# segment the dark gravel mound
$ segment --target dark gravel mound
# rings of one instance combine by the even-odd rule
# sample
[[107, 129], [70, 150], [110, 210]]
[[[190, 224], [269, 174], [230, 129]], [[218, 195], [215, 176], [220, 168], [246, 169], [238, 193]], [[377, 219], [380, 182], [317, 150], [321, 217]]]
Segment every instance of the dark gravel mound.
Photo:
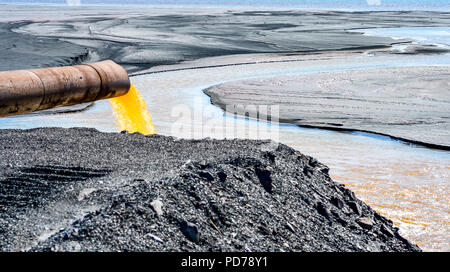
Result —
[[[30, 69], [53, 66], [77, 65], [88, 59], [89, 51], [87, 47], [81, 46], [52, 37], [38, 37], [38, 36], [14, 32], [15, 29], [25, 26], [31, 22], [24, 21], [7, 23], [0, 22], [0, 40], [1, 38], [0, 55], [1, 60], [0, 67], [0, 71], [23, 69]], [[4, 11], [0, 6], [0, 11], [3, 15]]]
[[0, 130], [1, 151], [0, 156], [0, 249], [4, 251], [21, 250], [44, 251], [52, 250], [59, 251], [416, 251], [421, 250], [400, 236], [391, 221], [378, 214], [342, 185], [334, 182], [328, 175], [328, 168], [314, 159], [284, 145], [266, 141], [240, 140], [183, 140], [162, 136], [144, 136], [140, 134], [102, 133], [92, 129], [72, 129], [47, 128], [28, 130]]

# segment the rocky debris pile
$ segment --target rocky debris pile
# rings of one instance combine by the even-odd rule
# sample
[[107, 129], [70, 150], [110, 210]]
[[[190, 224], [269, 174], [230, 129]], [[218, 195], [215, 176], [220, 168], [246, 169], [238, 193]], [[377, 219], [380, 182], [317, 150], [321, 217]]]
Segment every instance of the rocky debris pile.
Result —
[[162, 136], [145, 136], [137, 134], [102, 133], [92, 129], [68, 129], [47, 128], [28, 130], [1, 130], [0, 135], [1, 146], [0, 215], [0, 247], [2, 251], [19, 250], [44, 251], [319, 251], [420, 251], [418, 247], [400, 236], [392, 222], [374, 211], [343, 185], [335, 182], [328, 175], [329, 169], [318, 161], [287, 146], [267, 141], [243, 140], [184, 140]]

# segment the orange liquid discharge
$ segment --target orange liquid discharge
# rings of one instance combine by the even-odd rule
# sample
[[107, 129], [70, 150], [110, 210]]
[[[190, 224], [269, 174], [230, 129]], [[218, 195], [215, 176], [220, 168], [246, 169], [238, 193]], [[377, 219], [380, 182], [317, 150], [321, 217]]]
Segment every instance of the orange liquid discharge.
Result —
[[134, 85], [131, 85], [129, 92], [125, 95], [109, 99], [110, 104], [114, 113], [115, 118], [120, 131], [126, 130], [130, 133], [138, 132], [145, 135], [157, 134], [153, 124], [151, 115], [147, 110], [147, 105], [140, 92], [136, 89]]

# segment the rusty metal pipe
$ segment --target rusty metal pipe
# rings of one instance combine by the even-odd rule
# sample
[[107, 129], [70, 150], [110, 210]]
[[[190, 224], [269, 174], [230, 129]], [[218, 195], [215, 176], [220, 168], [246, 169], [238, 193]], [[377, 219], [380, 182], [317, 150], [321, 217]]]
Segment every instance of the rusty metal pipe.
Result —
[[130, 81], [127, 73], [123, 67], [110, 60], [99, 62], [73, 66], [10, 71], [0, 72], [0, 117], [8, 116], [42, 110], [62, 106], [66, 106], [120, 96], [126, 94], [130, 88]]

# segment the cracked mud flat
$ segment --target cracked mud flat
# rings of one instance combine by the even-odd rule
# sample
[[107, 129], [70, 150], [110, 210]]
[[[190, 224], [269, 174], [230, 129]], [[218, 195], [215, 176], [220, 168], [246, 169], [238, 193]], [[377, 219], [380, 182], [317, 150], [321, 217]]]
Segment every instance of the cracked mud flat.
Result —
[[[325, 128], [334, 130], [359, 131], [379, 134], [432, 147], [450, 150], [450, 85], [448, 81], [450, 74], [448, 66], [441, 67], [421, 67], [354, 70], [334, 72], [320, 73], [309, 75], [289, 76], [229, 82], [206, 89], [205, 93], [211, 97], [211, 102], [225, 110], [227, 105], [280, 105], [279, 121], [294, 124], [305, 127]], [[257, 110], [248, 107], [250, 116], [257, 116]]]
[[80, 129], [43, 128], [30, 130], [1, 130], [0, 135], [1, 146], [0, 215], [0, 250], [5, 251], [21, 250], [42, 251], [228, 251], [416, 251], [420, 249], [400, 236], [391, 221], [380, 215], [360, 200], [342, 184], [335, 183], [328, 175], [328, 168], [316, 160], [282, 144], [266, 141], [238, 140], [185, 140], [161, 136], [144, 136], [139, 134], [102, 133], [92, 129]]

